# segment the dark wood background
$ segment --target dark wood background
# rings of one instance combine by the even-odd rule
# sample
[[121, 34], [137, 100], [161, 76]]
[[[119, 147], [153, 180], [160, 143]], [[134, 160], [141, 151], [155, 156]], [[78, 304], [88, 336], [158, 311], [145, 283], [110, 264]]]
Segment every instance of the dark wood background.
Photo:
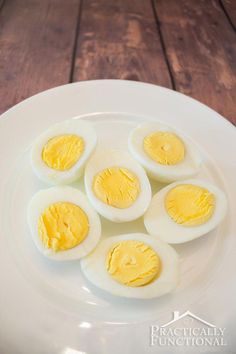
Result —
[[193, 97], [208, 105], [236, 124], [236, 0], [4, 0], [0, 0], [0, 114], [21, 100], [45, 89], [75, 81], [97, 79], [115, 78], [149, 82], [177, 90]]

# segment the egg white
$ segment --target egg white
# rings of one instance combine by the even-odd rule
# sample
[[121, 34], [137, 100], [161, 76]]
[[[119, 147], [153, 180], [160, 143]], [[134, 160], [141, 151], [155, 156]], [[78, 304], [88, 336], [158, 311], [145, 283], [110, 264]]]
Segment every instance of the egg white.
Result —
[[[123, 297], [145, 299], [158, 297], [170, 292], [178, 285], [179, 279], [179, 257], [175, 250], [169, 245], [158, 239], [142, 233], [135, 233], [131, 234], [127, 234], [110, 237], [100, 242], [96, 249], [89, 255], [82, 260], [81, 261], [81, 268], [82, 272], [89, 281], [96, 286], [114, 295]], [[110, 276], [106, 269], [106, 258], [109, 251], [113, 244], [126, 240], [135, 240], [143, 242], [150, 246], [160, 257], [162, 266], [160, 275], [150, 283], [146, 285], [138, 287], [130, 287], [119, 283]]]
[[[181, 180], [192, 177], [197, 174], [200, 168], [202, 163], [202, 159], [200, 154], [198, 150], [193, 141], [192, 141], [181, 133], [170, 127], [158, 122], [151, 122], [149, 123], [144, 123], [139, 125], [131, 132], [129, 136], [128, 143], [129, 150], [136, 160], [144, 167], [148, 174], [150, 178], [163, 182], [169, 183], [170, 182]], [[183, 141], [185, 148], [185, 156], [183, 160], [179, 163], [174, 165], [164, 165], [154, 161], [146, 153], [143, 148], [143, 141], [146, 136], [157, 131], [165, 131], [169, 132], [174, 133]]]
[[[147, 211], [144, 216], [144, 223], [147, 231], [152, 235], [157, 236], [164, 241], [168, 243], [174, 244], [187, 242], [202, 236], [214, 229], [225, 217], [227, 209], [227, 200], [225, 194], [217, 187], [208, 182], [196, 179], [187, 180], [173, 183], [162, 189], [158, 193], [154, 195]], [[210, 219], [201, 225], [191, 226], [186, 226], [178, 224], [169, 216], [165, 208], [165, 198], [167, 193], [173, 188], [183, 184], [193, 184], [208, 189], [215, 197], [215, 208], [213, 214]]]
[[[88, 162], [85, 171], [85, 185], [86, 193], [91, 203], [100, 215], [114, 222], [127, 222], [138, 218], [143, 215], [145, 211], [146, 211], [151, 200], [151, 187], [147, 176], [143, 168], [126, 152], [119, 150], [115, 150], [105, 151], [101, 149], [97, 149]], [[93, 181], [96, 174], [107, 168], [115, 166], [125, 168], [134, 174], [138, 178], [140, 185], [140, 192], [137, 198], [130, 207], [122, 209], [107, 205], [97, 198], [93, 191]]]
[[[34, 171], [37, 176], [42, 180], [47, 183], [52, 184], [64, 184], [71, 183], [78, 179], [82, 174], [84, 170], [84, 166], [97, 144], [97, 137], [94, 129], [92, 125], [85, 121], [78, 119], [72, 119], [74, 120], [69, 120], [56, 124], [51, 127], [46, 131], [39, 136], [34, 143], [31, 152], [31, 164]], [[42, 152], [45, 145], [49, 140], [57, 136], [66, 134], [73, 134], [77, 135], [83, 139], [85, 145], [84, 150], [80, 158], [70, 169], [62, 171], [56, 170], [51, 168], [43, 161], [42, 156]]]
[[[34, 243], [40, 252], [45, 256], [54, 260], [62, 261], [79, 259], [85, 256], [95, 248], [100, 239], [101, 233], [101, 226], [100, 219], [96, 212], [92, 208], [87, 200], [86, 196], [83, 193], [76, 189], [68, 186], [58, 186], [49, 188], [50, 189], [41, 190], [34, 195], [31, 200], [28, 207], [27, 217], [28, 223]], [[41, 215], [48, 206], [58, 202], [70, 202], [80, 207], [87, 215], [89, 223], [89, 230], [85, 239], [78, 245], [70, 249], [56, 252], [51, 249], [45, 248], [38, 235], [38, 220]]]

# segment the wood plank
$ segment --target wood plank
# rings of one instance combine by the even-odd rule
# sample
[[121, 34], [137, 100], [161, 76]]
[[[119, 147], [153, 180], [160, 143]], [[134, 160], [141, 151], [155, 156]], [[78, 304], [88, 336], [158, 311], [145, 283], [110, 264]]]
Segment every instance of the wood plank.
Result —
[[63, 0], [45, 0], [41, 1], [33, 0], [7, 0], [0, 13], [0, 74], [1, 78], [0, 83], [0, 111], [1, 113], [13, 105], [29, 96], [46, 89], [59, 85], [69, 82], [72, 56], [75, 40], [75, 33], [78, 15], [79, 3], [80, 0], [71, 0], [67, 2]]
[[220, 0], [221, 4], [222, 3], [224, 10], [229, 18], [232, 25], [235, 30], [236, 28], [236, 1], [234, 0]]
[[169, 60], [176, 86], [176, 89], [199, 100], [208, 105], [220, 113], [236, 124], [236, 111], [235, 107], [236, 87], [236, 57], [235, 34], [222, 9], [217, 0], [195, 0], [191, 1], [187, 0], [156, 0], [155, 5], [167, 51], [167, 55]]
[[83, 4], [83, 8], [78, 40], [73, 80], [104, 79], [109, 78], [126, 79], [138, 81], [143, 81], [171, 87], [171, 81], [162, 48], [151, 4], [149, 1], [137, 0], [128, 1], [120, 0], [113, 1], [109, 0], [86, 0]]

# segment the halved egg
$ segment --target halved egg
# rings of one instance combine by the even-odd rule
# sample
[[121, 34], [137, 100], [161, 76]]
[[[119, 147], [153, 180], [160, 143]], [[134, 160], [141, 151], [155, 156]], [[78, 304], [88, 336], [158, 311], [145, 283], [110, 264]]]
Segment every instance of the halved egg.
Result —
[[179, 259], [177, 253], [170, 245], [148, 235], [140, 233], [127, 234], [110, 237], [100, 242], [95, 250], [81, 261], [81, 269], [86, 278], [94, 285], [114, 295], [130, 298], [136, 298], [145, 299], [158, 297], [170, 292], [176, 287], [179, 281]]
[[157, 236], [164, 241], [170, 243], [174, 244], [187, 242], [204, 235], [216, 227], [222, 221], [225, 216], [227, 208], [227, 200], [225, 194], [217, 187], [206, 181], [195, 179], [191, 179], [180, 182], [173, 183], [162, 189], [154, 196], [148, 209], [144, 216], [144, 223], [147, 230], [151, 235]]
[[99, 217], [89, 204], [84, 194], [78, 190], [74, 188], [66, 186], [59, 186], [39, 191], [34, 195], [29, 204], [27, 217], [33, 240], [36, 246], [41, 253], [47, 257], [56, 260], [72, 260], [81, 258], [85, 256], [95, 248], [101, 236], [101, 226]]
[[53, 184], [64, 184], [73, 182], [79, 178], [83, 172], [85, 164], [96, 146], [97, 141], [97, 137], [93, 126], [89, 123], [79, 119], [69, 120], [57, 124], [51, 127], [37, 138], [33, 146], [31, 152], [31, 163], [34, 171], [39, 178], [46, 182]]
[[130, 133], [128, 144], [130, 152], [134, 157], [145, 169], [150, 177], [161, 182], [171, 182], [192, 177], [197, 174], [200, 168], [202, 160], [199, 152], [194, 143], [177, 131], [170, 127], [157, 122], [146, 123], [141, 124]]
[[124, 222], [134, 220], [144, 214], [151, 200], [151, 187], [147, 176], [144, 170], [127, 152], [116, 150], [105, 151], [100, 149], [97, 149], [88, 162], [85, 171], [85, 186], [87, 195], [94, 208], [104, 217], [115, 222]]

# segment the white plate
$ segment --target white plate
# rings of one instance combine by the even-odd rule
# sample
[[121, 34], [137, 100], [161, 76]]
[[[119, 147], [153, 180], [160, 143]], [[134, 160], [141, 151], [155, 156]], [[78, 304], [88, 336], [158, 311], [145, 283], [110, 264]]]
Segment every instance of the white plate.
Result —
[[[77, 83], [60, 87], [44, 92], [25, 101], [5, 113], [0, 120], [0, 226], [0, 321], [0, 353], [8, 354], [29, 353], [37, 354], [131, 353], [157, 352], [157, 347], [150, 347], [149, 325], [165, 323], [172, 318], [172, 311], [177, 310], [181, 312], [189, 310], [220, 327], [226, 327], [228, 341], [227, 354], [233, 346], [233, 328], [236, 319], [234, 274], [236, 268], [235, 211], [235, 168], [236, 135], [234, 127], [215, 112], [203, 105], [185, 96], [167, 89], [151, 85], [124, 81], [104, 80]], [[229, 200], [229, 211], [226, 219], [218, 228], [207, 236], [186, 244], [175, 246], [181, 257], [181, 283], [174, 293], [155, 300], [148, 301], [116, 299], [92, 287], [81, 275], [79, 262], [57, 263], [43, 258], [36, 249], [31, 239], [26, 220], [26, 208], [29, 200], [36, 190], [47, 187], [34, 176], [29, 163], [29, 151], [32, 141], [43, 131], [52, 124], [66, 119], [79, 117], [94, 122], [99, 138], [99, 144], [104, 144], [107, 148], [114, 147], [127, 149], [127, 138], [130, 131], [138, 122], [157, 119], [184, 131], [200, 146], [204, 157], [204, 167], [199, 177], [209, 180], [225, 190]], [[104, 237], [121, 233], [144, 231], [142, 220], [126, 224], [115, 224], [103, 220]], [[157, 190], [161, 186], [153, 183], [153, 189]], [[75, 184], [83, 188], [82, 182]]]

